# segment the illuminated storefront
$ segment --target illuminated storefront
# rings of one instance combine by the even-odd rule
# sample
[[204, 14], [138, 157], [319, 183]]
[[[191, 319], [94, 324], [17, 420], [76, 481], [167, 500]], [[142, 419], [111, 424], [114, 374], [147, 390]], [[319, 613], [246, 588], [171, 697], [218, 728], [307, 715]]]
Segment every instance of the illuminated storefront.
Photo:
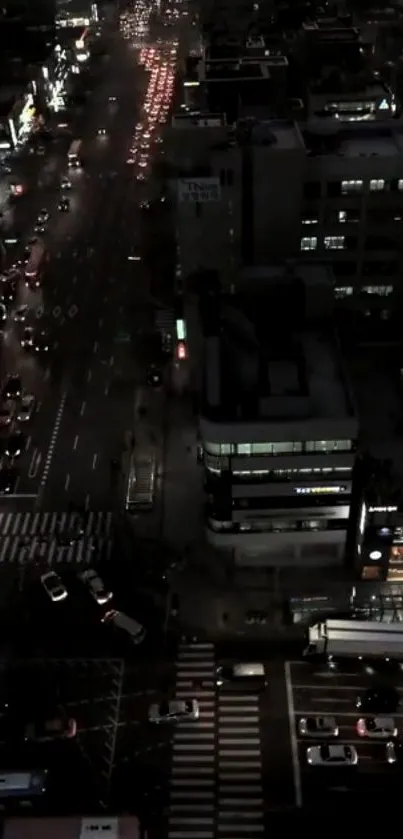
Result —
[[361, 508], [358, 526], [357, 551], [357, 571], [361, 579], [382, 580], [392, 582], [403, 582], [403, 512], [394, 504], [372, 505], [364, 501]]

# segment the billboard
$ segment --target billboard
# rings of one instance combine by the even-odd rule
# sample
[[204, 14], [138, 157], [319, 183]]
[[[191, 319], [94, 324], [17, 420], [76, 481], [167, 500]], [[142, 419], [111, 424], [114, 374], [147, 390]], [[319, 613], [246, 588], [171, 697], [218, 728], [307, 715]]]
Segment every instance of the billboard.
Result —
[[178, 181], [178, 197], [180, 202], [195, 203], [203, 203], [218, 202], [221, 197], [220, 183], [219, 178], [213, 177], [200, 177], [195, 179], [189, 178], [180, 178]]

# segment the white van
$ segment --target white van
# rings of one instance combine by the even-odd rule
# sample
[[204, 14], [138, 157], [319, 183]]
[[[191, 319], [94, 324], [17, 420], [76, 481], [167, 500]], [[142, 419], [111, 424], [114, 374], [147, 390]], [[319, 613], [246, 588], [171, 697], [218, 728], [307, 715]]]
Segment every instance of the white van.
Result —
[[117, 610], [108, 610], [102, 619], [102, 623], [111, 625], [118, 630], [127, 633], [134, 644], [138, 644], [142, 642], [147, 634], [145, 628], [134, 619], [122, 612]]
[[240, 688], [243, 690], [261, 690], [267, 687], [267, 682], [264, 664], [257, 662], [251, 663], [240, 663], [217, 667], [216, 672], [216, 684], [218, 688], [222, 687], [235, 689]]

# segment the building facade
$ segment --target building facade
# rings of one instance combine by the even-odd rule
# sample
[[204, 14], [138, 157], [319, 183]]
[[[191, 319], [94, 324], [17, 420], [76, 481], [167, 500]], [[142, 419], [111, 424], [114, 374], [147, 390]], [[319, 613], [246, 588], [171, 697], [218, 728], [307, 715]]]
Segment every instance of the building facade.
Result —
[[[245, 277], [245, 293], [236, 294], [224, 301], [209, 297], [204, 316], [204, 385], [200, 424], [200, 436], [205, 474], [206, 508], [206, 538], [216, 548], [230, 550], [239, 564], [278, 566], [343, 565], [349, 526], [358, 425], [336, 342], [332, 337], [330, 319], [327, 335], [317, 327], [319, 310], [332, 310], [331, 294], [326, 273], [319, 269], [304, 270], [302, 265], [292, 276], [273, 270]], [[286, 298], [295, 300], [293, 312], [286, 305]], [[192, 338], [189, 334], [189, 351], [192, 356]]]

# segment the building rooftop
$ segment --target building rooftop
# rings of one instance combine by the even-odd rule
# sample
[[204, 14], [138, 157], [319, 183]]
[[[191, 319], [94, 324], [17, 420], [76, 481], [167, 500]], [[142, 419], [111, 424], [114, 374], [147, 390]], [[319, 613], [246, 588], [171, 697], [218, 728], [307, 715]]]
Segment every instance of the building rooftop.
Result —
[[319, 329], [315, 319], [307, 316], [310, 305], [307, 299], [313, 295], [321, 296], [327, 291], [328, 275], [319, 269], [307, 283], [300, 274], [282, 274], [276, 269], [257, 271], [256, 283], [248, 283], [237, 293], [228, 297], [209, 299], [204, 320], [206, 343], [205, 366], [205, 406], [204, 415], [214, 421], [231, 422], [283, 422], [327, 419], [331, 420], [353, 418], [354, 411], [335, 338], [330, 327], [326, 330]]
[[319, 121], [311, 120], [302, 130], [302, 136], [307, 151], [310, 156], [327, 155], [334, 155], [348, 157], [372, 157], [376, 156], [389, 157], [403, 154], [403, 120], [391, 120], [387, 122], [345, 123], [341, 124], [333, 120]]
[[297, 124], [290, 120], [264, 120], [256, 122], [252, 127], [251, 132], [251, 142], [260, 145], [272, 145], [283, 150], [303, 148], [303, 139], [301, 133]]

